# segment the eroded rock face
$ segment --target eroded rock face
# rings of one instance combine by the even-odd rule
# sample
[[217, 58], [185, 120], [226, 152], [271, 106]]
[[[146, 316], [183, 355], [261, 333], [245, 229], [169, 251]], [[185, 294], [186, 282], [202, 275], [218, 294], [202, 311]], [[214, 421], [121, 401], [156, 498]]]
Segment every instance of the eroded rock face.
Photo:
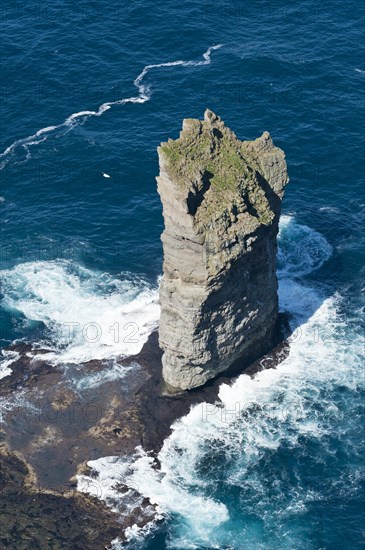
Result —
[[163, 276], [160, 289], [161, 315], [159, 333], [159, 341], [163, 352], [163, 377], [170, 391], [190, 389], [201, 385], [228, 368], [240, 357], [254, 360], [269, 349], [272, 344], [278, 311], [277, 282], [275, 270], [278, 224], [284, 187], [288, 181], [284, 152], [273, 145], [270, 135], [266, 132], [254, 141], [240, 141], [218, 116], [207, 109], [203, 120], [185, 119], [179, 139], [162, 143], [158, 149], [160, 172], [157, 182], [162, 203], [165, 228], [162, 237], [164, 255]]

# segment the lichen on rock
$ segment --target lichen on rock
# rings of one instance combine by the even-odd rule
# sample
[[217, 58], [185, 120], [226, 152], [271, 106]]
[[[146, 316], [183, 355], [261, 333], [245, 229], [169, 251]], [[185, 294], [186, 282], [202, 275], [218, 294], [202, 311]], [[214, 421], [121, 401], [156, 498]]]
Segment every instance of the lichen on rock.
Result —
[[[198, 386], [225, 369], [243, 353], [255, 355], [253, 348], [266, 348], [257, 344], [260, 337], [269, 340], [277, 317], [277, 284], [275, 272], [276, 239], [283, 189], [288, 180], [284, 153], [273, 145], [270, 135], [266, 132], [255, 141], [240, 141], [218, 116], [207, 109], [203, 120], [185, 119], [179, 138], [162, 144], [159, 148], [160, 174], [157, 180], [163, 208], [165, 227], [162, 237], [164, 249], [164, 271], [160, 292], [161, 311], [160, 330], [160, 345], [163, 350], [163, 372], [166, 383], [170, 388], [187, 389]], [[265, 314], [271, 316], [269, 321], [264, 319]]]

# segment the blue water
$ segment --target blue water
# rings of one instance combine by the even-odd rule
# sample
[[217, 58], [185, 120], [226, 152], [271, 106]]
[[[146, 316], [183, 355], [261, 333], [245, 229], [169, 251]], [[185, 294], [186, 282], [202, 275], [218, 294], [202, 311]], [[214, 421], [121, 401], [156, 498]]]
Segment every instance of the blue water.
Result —
[[[362, 396], [364, 391], [362, 290], [364, 271], [364, 51], [363, 46], [364, 7], [358, 2], [233, 2], [201, 3], [196, 0], [159, 4], [146, 0], [131, 2], [56, 1], [2, 5], [1, 205], [1, 255], [2, 285], [1, 338], [4, 345], [18, 338], [52, 347], [55, 361], [74, 361], [135, 351], [158, 322], [157, 290], [162, 260], [162, 215], [155, 180], [158, 170], [156, 147], [160, 142], [178, 135], [183, 117], [201, 117], [207, 107], [218, 113], [240, 138], [254, 139], [269, 129], [276, 145], [285, 150], [291, 181], [285, 195], [278, 262], [281, 308], [290, 313], [293, 332], [292, 353], [281, 368], [251, 382], [243, 375], [232, 389], [222, 388], [222, 400], [237, 412], [230, 420], [196, 410], [179, 423], [159, 456], [165, 477], [155, 478], [146, 456], [137, 456], [131, 481], [161, 506], [165, 524], [131, 544], [137, 548], [302, 549], [331, 550], [363, 547], [363, 491], [364, 441], [361, 429]], [[119, 321], [136, 324], [139, 338], [135, 344], [112, 340], [107, 328]], [[81, 328], [96, 322], [102, 331], [101, 342], [85, 342]], [[61, 328], [76, 321], [81, 331], [70, 337]], [[99, 482], [109, 483], [101, 470]]]

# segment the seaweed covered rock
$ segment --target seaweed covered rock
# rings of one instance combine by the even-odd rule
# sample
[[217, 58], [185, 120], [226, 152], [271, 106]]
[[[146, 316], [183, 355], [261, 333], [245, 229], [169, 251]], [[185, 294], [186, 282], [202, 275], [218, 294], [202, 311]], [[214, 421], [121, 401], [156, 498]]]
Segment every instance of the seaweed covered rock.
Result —
[[255, 141], [240, 141], [218, 116], [207, 109], [203, 120], [185, 119], [179, 138], [164, 143], [158, 148], [160, 171], [157, 181], [163, 208], [165, 227], [162, 237], [164, 256], [163, 275], [160, 288], [161, 315], [159, 333], [159, 340], [163, 353], [163, 377], [170, 391], [190, 389], [201, 385], [228, 368], [239, 359], [248, 364], [270, 349], [273, 344], [278, 311], [277, 282], [275, 268], [278, 225], [284, 188], [288, 180], [284, 152], [274, 146], [268, 131]]

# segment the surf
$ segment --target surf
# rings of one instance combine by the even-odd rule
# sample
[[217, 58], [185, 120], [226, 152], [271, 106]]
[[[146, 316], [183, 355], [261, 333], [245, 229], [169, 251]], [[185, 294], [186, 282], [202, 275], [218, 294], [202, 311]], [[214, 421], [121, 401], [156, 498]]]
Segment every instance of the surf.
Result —
[[[271, 543], [287, 549], [298, 547], [303, 532], [289, 529], [287, 522], [295, 522], [296, 517], [307, 513], [313, 502], [347, 490], [346, 478], [331, 481], [328, 486], [318, 483], [311, 465], [316, 455], [308, 459], [307, 471], [290, 466], [299, 478], [290, 485], [286, 481], [286, 453], [292, 453], [296, 460], [303, 461], [312, 446], [319, 447], [318, 455], [323, 465], [331, 458], [330, 439], [336, 436], [352, 396], [362, 389], [361, 362], [364, 339], [358, 331], [348, 327], [341, 311], [341, 295], [325, 296], [321, 289], [307, 285], [303, 277], [319, 269], [332, 254], [332, 248], [323, 236], [309, 227], [298, 224], [293, 216], [282, 216], [279, 235], [279, 287], [280, 309], [290, 315], [291, 332], [289, 356], [275, 369], [261, 371], [253, 378], [243, 373], [233, 384], [221, 384], [218, 403], [193, 406], [190, 413], [173, 424], [172, 433], [165, 441], [157, 457], [161, 468], [156, 470], [154, 458], [140, 447], [132, 458], [107, 457], [89, 462], [94, 477], [78, 476], [78, 489], [87, 493], [91, 482], [98, 487], [99, 497], [108, 503], [108, 495], [118, 481], [135, 488], [157, 506], [167, 522], [167, 548], [174, 548], [266, 548], [266, 532], [271, 532]], [[345, 441], [341, 441], [342, 451], [352, 458], [356, 449]], [[135, 527], [129, 534], [133, 541], [145, 535]], [[234, 504], [238, 494], [242, 500], [239, 512]], [[123, 499], [114, 488], [114, 499]], [[115, 541], [113, 548], [120, 548], [119, 542]]]
[[38, 329], [35, 345], [50, 350], [43, 358], [52, 364], [69, 363], [77, 364], [95, 359], [105, 360], [134, 354], [139, 352], [152, 330], [157, 326], [159, 317], [158, 292], [158, 285], [154, 286], [141, 279], [123, 274], [118, 278], [105, 273], [90, 270], [70, 260], [54, 260], [52, 261], [28, 262], [0, 272], [3, 288], [3, 296], [2, 307], [24, 320], [24, 328], [34, 329], [36, 324]]

